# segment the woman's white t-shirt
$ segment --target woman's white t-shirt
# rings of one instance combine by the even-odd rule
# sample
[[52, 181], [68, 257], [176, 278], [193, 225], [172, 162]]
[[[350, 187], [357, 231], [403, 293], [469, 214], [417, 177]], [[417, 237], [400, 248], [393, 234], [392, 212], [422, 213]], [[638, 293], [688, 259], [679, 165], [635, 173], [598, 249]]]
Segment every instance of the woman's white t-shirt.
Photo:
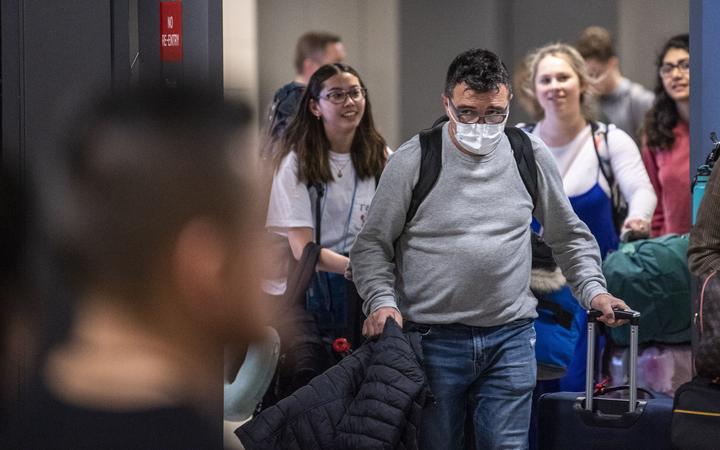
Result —
[[[357, 176], [349, 154], [330, 152], [331, 169], [335, 177], [333, 181], [325, 184], [325, 193], [321, 201], [321, 245], [338, 253], [347, 254], [364, 223], [376, 188], [374, 178], [360, 180]], [[316, 191], [298, 180], [297, 156], [295, 152], [290, 152], [282, 161], [273, 179], [266, 223], [266, 229], [287, 238], [287, 228], [303, 227], [315, 230], [315, 217]], [[281, 295], [285, 290], [285, 278], [264, 281], [263, 286], [265, 291], [274, 295]], [[343, 177], [336, 176], [340, 170]]]

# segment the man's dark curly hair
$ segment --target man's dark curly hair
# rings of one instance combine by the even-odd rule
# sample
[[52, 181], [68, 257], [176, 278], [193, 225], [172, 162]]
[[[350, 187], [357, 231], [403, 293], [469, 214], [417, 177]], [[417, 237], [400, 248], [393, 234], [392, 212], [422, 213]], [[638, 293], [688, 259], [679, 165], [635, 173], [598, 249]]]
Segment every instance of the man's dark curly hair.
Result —
[[646, 139], [646, 144], [649, 148], [658, 150], [669, 149], [674, 143], [675, 138], [673, 130], [679, 120], [679, 115], [675, 101], [671, 98], [665, 90], [661, 76], [659, 74], [659, 70], [663, 63], [664, 56], [671, 49], [681, 49], [685, 50], [689, 53], [689, 34], [681, 34], [672, 37], [664, 45], [656, 60], [656, 84], [654, 89], [655, 95], [655, 99], [652, 108], [647, 112], [644, 123], [644, 127]]
[[497, 55], [487, 50], [481, 49], [471, 49], [460, 54], [453, 60], [448, 69], [446, 80], [445, 91], [446, 96], [452, 97], [453, 90], [456, 85], [465, 82], [469, 87], [478, 92], [482, 92], [497, 91], [503, 84], [507, 86], [509, 94], [511, 91], [511, 83], [509, 74], [507, 68]]

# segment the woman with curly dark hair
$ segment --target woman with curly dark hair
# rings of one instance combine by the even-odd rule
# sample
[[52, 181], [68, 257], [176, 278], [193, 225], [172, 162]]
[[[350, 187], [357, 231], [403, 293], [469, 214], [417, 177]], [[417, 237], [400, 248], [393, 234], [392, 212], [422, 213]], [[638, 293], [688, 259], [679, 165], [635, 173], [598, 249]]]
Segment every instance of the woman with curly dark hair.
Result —
[[652, 235], [657, 236], [670, 233], [688, 233], [691, 227], [689, 142], [690, 84], [689, 34], [682, 34], [673, 37], [667, 41], [657, 59], [657, 78], [655, 90], [655, 100], [645, 119], [642, 155], [647, 171], [656, 193], [658, 201], [652, 222]]

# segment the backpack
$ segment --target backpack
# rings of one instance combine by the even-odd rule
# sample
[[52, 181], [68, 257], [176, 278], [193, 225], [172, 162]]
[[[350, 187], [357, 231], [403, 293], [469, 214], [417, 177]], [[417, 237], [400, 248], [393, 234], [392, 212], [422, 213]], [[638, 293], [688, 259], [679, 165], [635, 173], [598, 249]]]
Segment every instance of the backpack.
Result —
[[[406, 223], [410, 222], [415, 215], [420, 205], [431, 191], [439, 176], [442, 165], [442, 128], [449, 117], [443, 116], [435, 122], [431, 128], [421, 131], [419, 135], [421, 147], [421, 163], [418, 181], [413, 189], [410, 205], [406, 217]], [[510, 142], [515, 160], [522, 180], [533, 201], [533, 212], [536, 204], [538, 187], [537, 178], [537, 169], [532, 144], [527, 134], [517, 127], [506, 127], [504, 131]]]
[[[600, 122], [590, 121], [591, 131], [593, 138], [592, 140], [600, 171], [607, 182], [609, 187], [612, 207], [613, 222], [616, 232], [619, 234], [628, 215], [628, 206], [627, 202], [623, 196], [618, 183], [614, 176], [609, 160], [604, 160], [600, 155], [600, 149], [599, 144], [596, 138], [601, 135], [605, 143], [606, 148], [609, 148], [608, 138], [608, 134], [611, 128], [615, 128], [614, 124], [607, 124]], [[534, 122], [528, 124], [524, 124], [520, 127], [529, 133], [533, 131], [536, 125]]]
[[[652, 342], [670, 344], [686, 343], [691, 341], [691, 310], [690, 277], [687, 264], [688, 235], [669, 234], [664, 236], [625, 243], [620, 246], [619, 250], [608, 254], [603, 263], [603, 272], [607, 282], [607, 289], [613, 295], [626, 301], [630, 308], [641, 312], [643, 325], [639, 332], [639, 342], [643, 344]], [[627, 325], [608, 330], [613, 342], [619, 345], [629, 345]]]
[[295, 113], [306, 87], [297, 83], [292, 82], [279, 89], [275, 94], [272, 101], [268, 115], [268, 132], [272, 139], [279, 139]]
[[[558, 290], [551, 292], [534, 292], [538, 300], [537, 310], [538, 314], [535, 324], [538, 337], [535, 348], [539, 374], [547, 379], [560, 377], [565, 373], [574, 353], [576, 342], [582, 330], [574, 318], [582, 308], [572, 296], [569, 289], [565, 285], [561, 275]], [[442, 129], [448, 118], [444, 116], [435, 122], [431, 128], [421, 131], [419, 135], [421, 147], [421, 161], [418, 181], [413, 189], [411, 201], [406, 217], [407, 224], [415, 215], [420, 205], [435, 185], [440, 173], [442, 164]], [[533, 146], [527, 134], [518, 127], [506, 127], [504, 131], [510, 142], [516, 164], [525, 187], [532, 198], [534, 212], [538, 193], [537, 170]], [[536, 271], [536, 259], [552, 259], [551, 249], [533, 233], [533, 271]], [[553, 272], [555, 268], [548, 268], [547, 272]]]
[[717, 271], [713, 271], [703, 280], [699, 302], [695, 316], [698, 335], [695, 351], [695, 367], [698, 375], [720, 381], [720, 276]]

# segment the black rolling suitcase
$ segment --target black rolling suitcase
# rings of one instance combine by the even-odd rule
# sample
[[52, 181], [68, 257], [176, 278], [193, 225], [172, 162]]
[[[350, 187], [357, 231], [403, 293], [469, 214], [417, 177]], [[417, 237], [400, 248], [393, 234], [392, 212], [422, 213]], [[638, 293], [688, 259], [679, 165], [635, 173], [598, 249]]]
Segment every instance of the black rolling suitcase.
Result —
[[650, 449], [654, 450], [671, 449], [670, 425], [672, 418], [672, 398], [654, 398], [646, 392], [651, 398], [638, 399], [637, 380], [638, 326], [640, 319], [640, 313], [633, 311], [616, 311], [616, 318], [630, 320], [630, 341], [629, 388], [611, 388], [607, 390], [616, 392], [625, 390], [629, 394], [623, 398], [611, 398], [607, 395], [594, 395], [595, 326], [600, 313], [594, 310], [588, 312], [588, 340], [586, 390], [584, 394], [567, 392], [551, 393], [541, 396], [538, 405], [538, 430], [539, 448], [548, 450], [577, 449]]

